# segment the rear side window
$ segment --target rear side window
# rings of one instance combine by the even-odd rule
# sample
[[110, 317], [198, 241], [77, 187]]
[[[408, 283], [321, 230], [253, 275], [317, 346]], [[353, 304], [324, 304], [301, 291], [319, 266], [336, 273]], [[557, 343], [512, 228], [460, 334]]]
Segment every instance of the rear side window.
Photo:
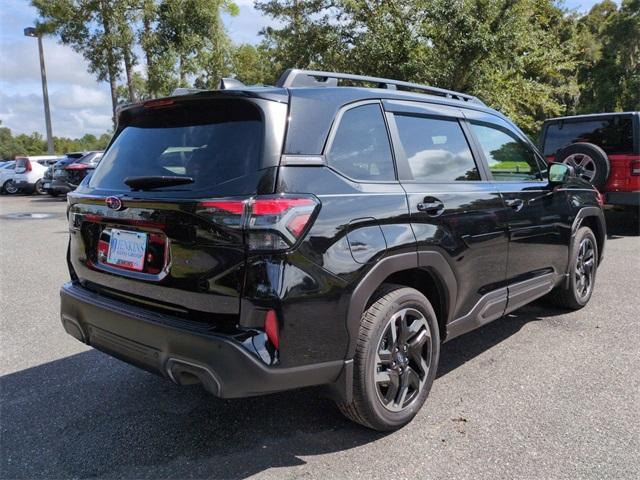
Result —
[[552, 123], [547, 126], [544, 142], [544, 156], [554, 156], [559, 150], [570, 144], [578, 142], [586, 142], [598, 145], [608, 154], [616, 154], [633, 153], [633, 123], [631, 117], [611, 117], [613, 118], [595, 119], [583, 121], [562, 121], [558, 123]]
[[381, 109], [378, 104], [369, 104], [350, 109], [343, 114], [328, 155], [328, 161], [331, 166], [348, 177], [356, 180], [367, 181], [395, 181], [395, 173], [389, 140]]
[[182, 191], [204, 191], [208, 193], [250, 193], [256, 189], [255, 180], [261, 157], [263, 141], [263, 123], [260, 110], [254, 105], [242, 100], [192, 100], [160, 108], [141, 108], [124, 118], [125, 126], [104, 154], [89, 183], [89, 187], [112, 190], [131, 190], [124, 182], [127, 177], [150, 176], [185, 176], [194, 178], [194, 183], [160, 188], [155, 191], [177, 190]]
[[401, 140], [414, 180], [424, 182], [448, 182], [481, 180], [468, 143], [461, 127], [457, 120], [451, 120], [401, 115], [395, 115], [396, 122]]
[[497, 128], [476, 124], [471, 124], [472, 129], [479, 142], [485, 156], [488, 162], [489, 168], [495, 181], [529, 181], [542, 179], [535, 151], [517, 138]]

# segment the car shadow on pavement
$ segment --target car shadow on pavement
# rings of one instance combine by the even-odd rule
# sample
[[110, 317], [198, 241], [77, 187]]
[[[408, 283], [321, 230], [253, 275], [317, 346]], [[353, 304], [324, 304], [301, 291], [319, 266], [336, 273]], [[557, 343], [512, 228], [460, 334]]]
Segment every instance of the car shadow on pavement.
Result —
[[198, 387], [177, 387], [168, 381], [129, 366], [96, 351], [90, 350], [0, 378], [2, 413], [1, 419], [0, 478], [83, 478], [90, 477], [145, 478], [245, 478], [269, 468], [306, 464], [301, 457], [346, 450], [377, 440], [385, 435], [355, 425], [343, 418], [331, 401], [319, 395], [315, 388], [246, 399], [219, 400]]
[[[354, 424], [343, 418], [331, 400], [322, 397], [315, 388], [245, 399], [223, 400], [211, 396], [198, 386], [178, 387], [167, 381], [118, 361], [94, 350], [81, 353], [1, 377], [0, 384], [2, 439], [0, 449], [0, 471], [2, 478], [102, 477], [131, 478], [244, 478], [267, 469], [305, 464], [304, 457], [346, 450], [378, 440], [386, 436]], [[517, 332], [527, 323], [563, 312], [534, 305], [447, 343], [442, 350], [439, 377], [444, 375]]]
[[638, 216], [634, 216], [632, 212], [607, 209], [605, 211], [605, 215], [607, 227], [607, 234], [608, 240], [613, 240], [625, 236], [640, 236], [640, 223], [638, 220]]
[[541, 299], [488, 324], [445, 343], [441, 349], [440, 359], [437, 378], [441, 377], [454, 370], [470, 360], [517, 333], [528, 323], [541, 321], [546, 318], [566, 314], [567, 311], [550, 306], [546, 300]]

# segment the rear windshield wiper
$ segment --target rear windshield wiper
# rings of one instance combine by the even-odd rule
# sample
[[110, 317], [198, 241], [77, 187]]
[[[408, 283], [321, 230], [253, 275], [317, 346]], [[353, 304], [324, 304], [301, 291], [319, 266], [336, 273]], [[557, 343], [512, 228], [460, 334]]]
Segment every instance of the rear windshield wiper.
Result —
[[127, 177], [123, 182], [134, 190], [147, 190], [170, 186], [175, 186], [194, 183], [194, 179], [192, 177], [182, 176], [140, 176], [136, 177]]

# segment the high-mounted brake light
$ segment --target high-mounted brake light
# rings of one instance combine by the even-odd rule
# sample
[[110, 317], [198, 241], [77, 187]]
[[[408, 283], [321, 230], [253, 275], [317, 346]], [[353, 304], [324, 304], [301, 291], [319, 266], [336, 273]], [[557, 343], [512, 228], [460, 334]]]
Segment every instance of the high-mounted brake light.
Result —
[[300, 239], [310, 224], [314, 215], [320, 204], [314, 196], [270, 195], [268, 196], [258, 196], [245, 199], [232, 199], [208, 200], [200, 203], [197, 213], [208, 218], [213, 222], [229, 228], [241, 229], [245, 231], [245, 240], [250, 250], [271, 251], [280, 251], [289, 249]]
[[73, 163], [68, 165], [64, 168], [67, 170], [83, 170], [89, 168], [89, 165], [85, 164], [77, 163]]
[[175, 104], [175, 101], [170, 99], [162, 99], [158, 100], [150, 100], [143, 103], [143, 107], [148, 108], [159, 108], [169, 106]]

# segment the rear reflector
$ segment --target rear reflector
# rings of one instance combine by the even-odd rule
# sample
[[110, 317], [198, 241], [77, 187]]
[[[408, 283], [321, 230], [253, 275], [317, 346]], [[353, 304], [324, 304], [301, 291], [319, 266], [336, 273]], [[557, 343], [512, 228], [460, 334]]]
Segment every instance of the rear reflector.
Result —
[[272, 309], [267, 312], [265, 318], [265, 322], [264, 326], [267, 337], [271, 344], [277, 349], [279, 349], [279, 332], [278, 321], [276, 312]]
[[314, 215], [320, 204], [314, 196], [271, 195], [267, 196], [258, 196], [245, 199], [231, 199], [209, 200], [200, 202], [197, 213], [215, 223], [230, 228], [242, 229], [246, 232], [245, 239], [250, 250], [282, 251], [291, 248], [303, 235], [312, 221]]

